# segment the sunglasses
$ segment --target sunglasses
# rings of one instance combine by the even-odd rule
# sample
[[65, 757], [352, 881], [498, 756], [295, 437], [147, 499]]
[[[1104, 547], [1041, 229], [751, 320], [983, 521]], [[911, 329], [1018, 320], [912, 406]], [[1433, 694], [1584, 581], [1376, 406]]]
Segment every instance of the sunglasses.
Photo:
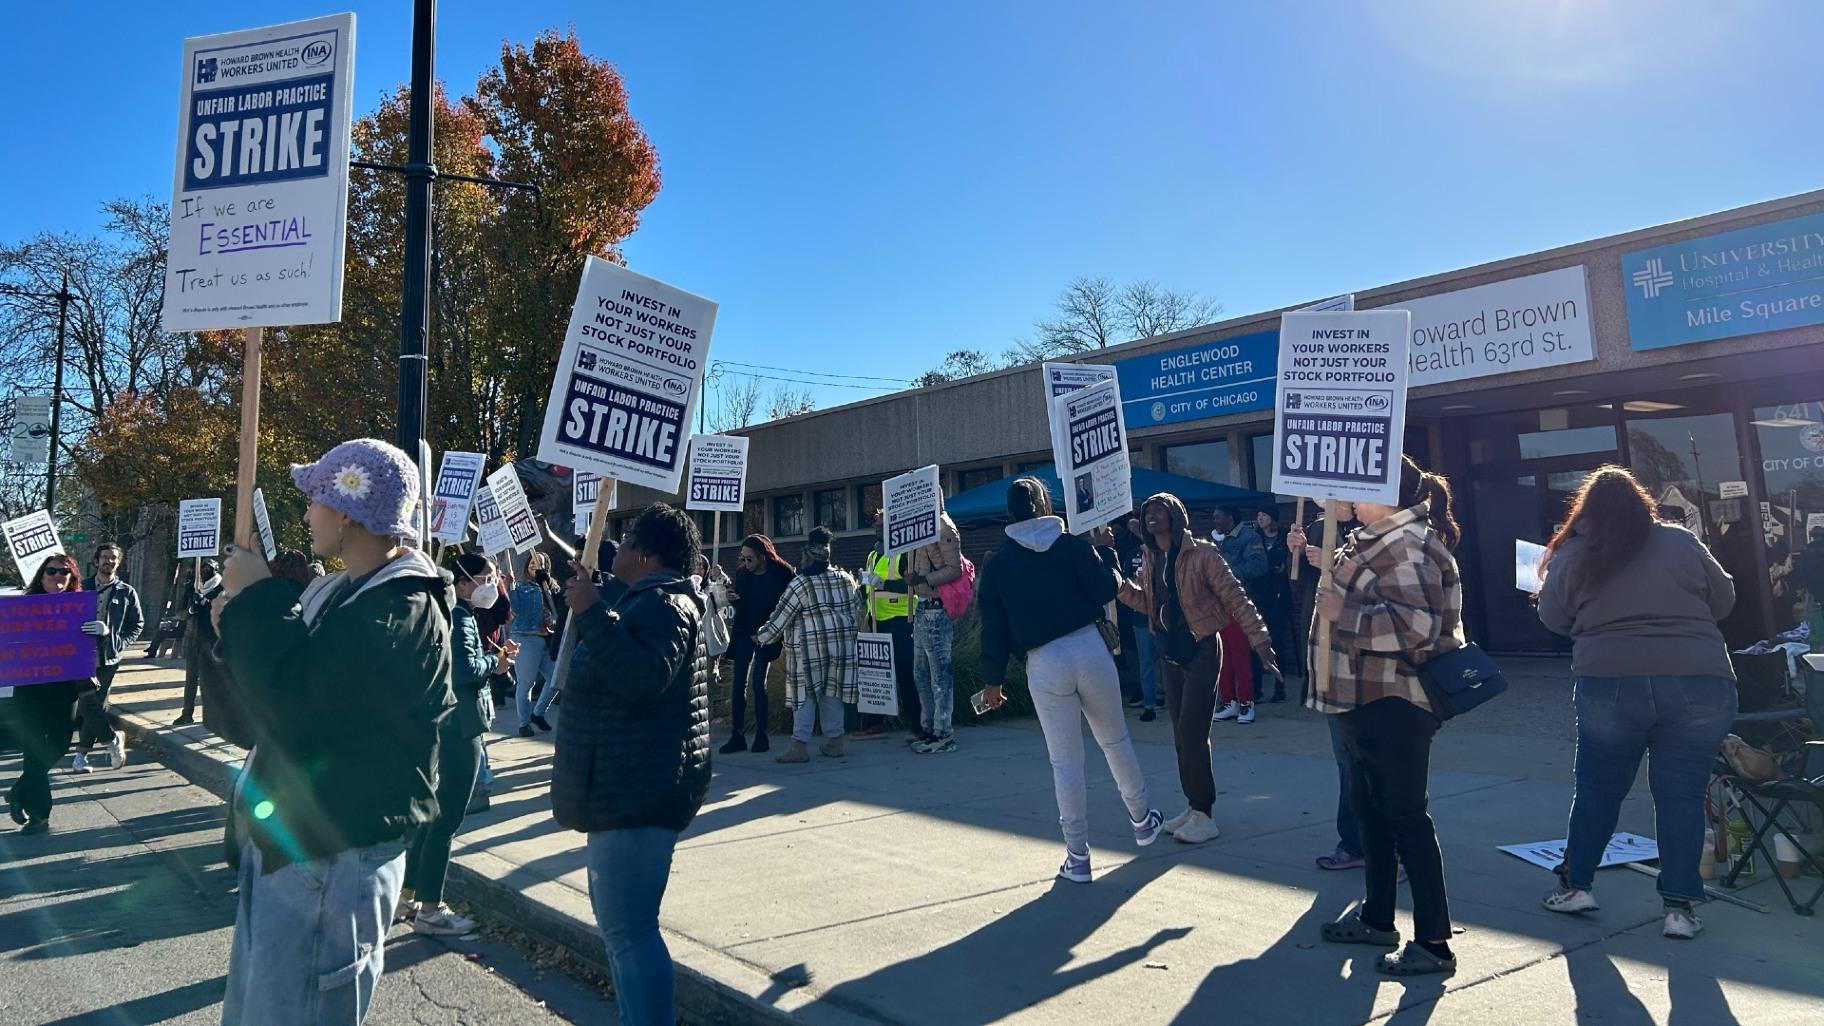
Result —
[[47, 576], [67, 577], [71, 575], [72, 571], [66, 567], [48, 567], [43, 570], [43, 574]]

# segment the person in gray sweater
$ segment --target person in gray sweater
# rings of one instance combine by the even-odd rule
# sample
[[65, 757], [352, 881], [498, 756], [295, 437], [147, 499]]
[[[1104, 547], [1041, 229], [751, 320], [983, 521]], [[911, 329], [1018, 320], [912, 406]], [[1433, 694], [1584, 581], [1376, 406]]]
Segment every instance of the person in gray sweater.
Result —
[[1627, 469], [1608, 465], [1592, 472], [1572, 499], [1569, 517], [1546, 548], [1538, 612], [1546, 628], [1571, 637], [1577, 725], [1575, 779], [1565, 863], [1559, 869], [1560, 887], [1545, 898], [1545, 908], [1566, 914], [1597, 910], [1593, 878], [1644, 753], [1651, 753], [1649, 781], [1656, 812], [1665, 936], [1689, 940], [1702, 928], [1692, 906], [1706, 897], [1698, 870], [1704, 834], [1704, 793], [1713, 761], [1736, 716], [1735, 677], [1718, 623], [1735, 604], [1734, 583], [1701, 541], [1685, 528], [1656, 521], [1652, 498]]

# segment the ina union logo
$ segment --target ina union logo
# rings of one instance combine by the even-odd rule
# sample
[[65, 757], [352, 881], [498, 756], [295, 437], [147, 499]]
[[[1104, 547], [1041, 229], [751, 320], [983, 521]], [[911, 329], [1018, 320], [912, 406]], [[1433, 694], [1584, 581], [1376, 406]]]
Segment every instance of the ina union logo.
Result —
[[328, 61], [333, 52], [331, 44], [324, 40], [315, 40], [304, 46], [300, 56], [303, 63], [309, 66], [319, 66]]
[[1674, 276], [1665, 270], [1662, 258], [1651, 258], [1645, 262], [1643, 268], [1632, 275], [1632, 283], [1641, 289], [1645, 299], [1657, 299], [1663, 289], [1674, 283]]

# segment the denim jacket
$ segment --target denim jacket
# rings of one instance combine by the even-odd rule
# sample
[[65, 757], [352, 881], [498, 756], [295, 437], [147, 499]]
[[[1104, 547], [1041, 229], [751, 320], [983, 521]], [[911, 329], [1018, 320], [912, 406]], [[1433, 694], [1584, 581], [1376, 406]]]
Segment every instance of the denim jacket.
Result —
[[512, 617], [509, 627], [510, 635], [535, 635], [541, 633], [547, 609], [547, 599], [539, 584], [531, 581], [520, 581], [514, 585], [509, 594]]

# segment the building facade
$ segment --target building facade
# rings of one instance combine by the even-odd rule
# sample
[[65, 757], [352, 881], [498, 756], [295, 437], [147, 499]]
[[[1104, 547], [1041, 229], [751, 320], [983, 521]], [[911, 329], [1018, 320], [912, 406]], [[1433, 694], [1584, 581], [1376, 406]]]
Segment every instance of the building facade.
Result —
[[[1739, 604], [1723, 627], [1732, 646], [1744, 646], [1797, 624], [1802, 594], [1793, 569], [1808, 523], [1824, 523], [1824, 195], [1821, 191], [1359, 292], [1355, 308], [1405, 308], [1414, 315], [1406, 448], [1453, 483], [1465, 532], [1461, 551], [1472, 635], [1497, 653], [1555, 652], [1568, 646], [1539, 626], [1528, 596], [1515, 587], [1515, 540], [1545, 543], [1562, 518], [1567, 497], [1587, 471], [1608, 462], [1632, 467], [1663, 507], [1703, 537], [1738, 583]], [[1051, 461], [1040, 367], [1030, 365], [816, 412], [751, 428], [748, 512], [721, 523], [724, 546], [746, 532], [768, 533], [789, 553], [817, 523], [837, 531], [840, 561], [856, 563], [872, 544], [871, 516], [883, 478], [937, 462], [949, 495]], [[1279, 311], [1270, 311], [1097, 351], [1081, 359], [1116, 366], [1136, 465], [1268, 491]], [[624, 488], [620, 514], [663, 497]], [[990, 530], [968, 540], [977, 552], [995, 544]]]

